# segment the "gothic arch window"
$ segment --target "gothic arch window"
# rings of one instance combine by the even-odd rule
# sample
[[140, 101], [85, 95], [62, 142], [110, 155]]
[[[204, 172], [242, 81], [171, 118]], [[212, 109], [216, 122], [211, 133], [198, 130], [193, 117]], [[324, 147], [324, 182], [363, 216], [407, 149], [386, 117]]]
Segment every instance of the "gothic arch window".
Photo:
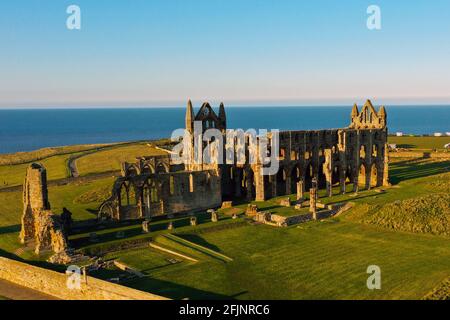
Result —
[[189, 192], [192, 192], [190, 193], [194, 192], [194, 178], [192, 174], [190, 174], [189, 177]]
[[360, 150], [360, 156], [361, 158], [365, 158], [366, 154], [366, 147], [363, 145], [361, 145]]
[[158, 191], [155, 182], [152, 182], [150, 189], [151, 201], [153, 203], [155, 203], [159, 201]]
[[167, 172], [166, 168], [163, 163], [159, 163], [156, 168], [156, 173], [165, 173]]

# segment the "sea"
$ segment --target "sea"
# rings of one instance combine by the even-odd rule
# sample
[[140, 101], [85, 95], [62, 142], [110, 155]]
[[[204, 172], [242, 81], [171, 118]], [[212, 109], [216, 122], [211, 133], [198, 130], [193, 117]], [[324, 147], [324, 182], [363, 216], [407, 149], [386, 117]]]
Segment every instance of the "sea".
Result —
[[[4, 108], [0, 109], [0, 153], [12, 153], [22, 151], [29, 151], [41, 148], [78, 144], [89, 144], [119, 142], [167, 138], [171, 136], [173, 129], [184, 128], [185, 108], [172, 107], [160, 108], [151, 107], [147, 108], [140, 107], [84, 108]], [[256, 129], [305, 130], [340, 128], [348, 126], [350, 122], [351, 107], [338, 106], [264, 107], [230, 107], [226, 109], [227, 123], [228, 128]], [[389, 132], [420, 135], [424, 134], [445, 133], [450, 131], [450, 106], [392, 106], [386, 107]]]

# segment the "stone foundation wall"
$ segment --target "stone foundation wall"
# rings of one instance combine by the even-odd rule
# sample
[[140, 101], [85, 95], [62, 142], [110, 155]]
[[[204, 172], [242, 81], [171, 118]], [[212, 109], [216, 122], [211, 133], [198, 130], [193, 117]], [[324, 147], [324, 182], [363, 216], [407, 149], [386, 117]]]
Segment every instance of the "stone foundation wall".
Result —
[[67, 286], [68, 275], [2, 257], [0, 257], [0, 278], [13, 283], [65, 300], [166, 300], [167, 298], [129, 288], [112, 283], [87, 276], [86, 283], [81, 275], [81, 289], [69, 289]]

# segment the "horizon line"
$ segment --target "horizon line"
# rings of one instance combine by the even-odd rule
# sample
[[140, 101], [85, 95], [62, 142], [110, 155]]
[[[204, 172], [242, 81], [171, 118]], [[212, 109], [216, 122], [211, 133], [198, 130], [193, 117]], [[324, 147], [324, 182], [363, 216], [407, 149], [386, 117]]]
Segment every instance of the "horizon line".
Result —
[[[65, 109], [180, 109], [184, 109], [185, 105], [163, 105], [159, 106], [155, 105], [130, 105], [125, 104], [121, 105], [69, 105], [65, 106], [61, 105], [35, 106], [0, 106], [0, 110], [22, 110]], [[269, 105], [260, 104], [262, 105], [252, 104], [247, 105], [235, 104], [225, 105], [226, 108], [305, 108], [312, 107], [316, 108], [335, 107], [353, 107], [353, 104], [335, 103], [337, 104], [291, 104]], [[376, 106], [395, 107], [450, 107], [450, 102], [448, 103], [405, 103], [383, 104], [376, 104]], [[358, 106], [361, 106], [357, 103]]]

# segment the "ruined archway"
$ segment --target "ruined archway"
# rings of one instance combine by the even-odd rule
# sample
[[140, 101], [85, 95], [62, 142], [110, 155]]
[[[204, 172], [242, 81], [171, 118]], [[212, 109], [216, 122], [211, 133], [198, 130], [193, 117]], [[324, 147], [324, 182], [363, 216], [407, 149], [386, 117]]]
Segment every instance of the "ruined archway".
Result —
[[299, 166], [294, 166], [292, 170], [291, 171], [291, 193], [296, 193], [297, 187], [297, 183], [300, 181], [301, 177], [301, 170]]
[[246, 198], [248, 200], [254, 200], [256, 196], [256, 188], [253, 169], [249, 168], [248, 169], [244, 171], [243, 181], [242, 186], [243, 188], [242, 192], [242, 196]]
[[378, 170], [376, 164], [372, 164], [371, 169], [370, 182], [370, 186], [373, 187], [377, 187], [379, 185], [378, 182]]
[[163, 163], [159, 163], [156, 167], [155, 173], [156, 171], [157, 175], [159, 173], [167, 173], [168, 171], [164, 164]]
[[312, 186], [312, 180], [314, 176], [314, 173], [313, 168], [311, 163], [309, 163], [305, 170], [304, 175], [305, 190], [309, 190]]
[[361, 164], [359, 169], [358, 180], [358, 185], [359, 189], [363, 189], [366, 188], [366, 169], [364, 164]]
[[278, 197], [279, 196], [284, 195], [286, 195], [286, 180], [287, 176], [286, 171], [284, 168], [280, 167], [278, 171], [276, 176], [276, 180], [277, 188], [276, 188]]

